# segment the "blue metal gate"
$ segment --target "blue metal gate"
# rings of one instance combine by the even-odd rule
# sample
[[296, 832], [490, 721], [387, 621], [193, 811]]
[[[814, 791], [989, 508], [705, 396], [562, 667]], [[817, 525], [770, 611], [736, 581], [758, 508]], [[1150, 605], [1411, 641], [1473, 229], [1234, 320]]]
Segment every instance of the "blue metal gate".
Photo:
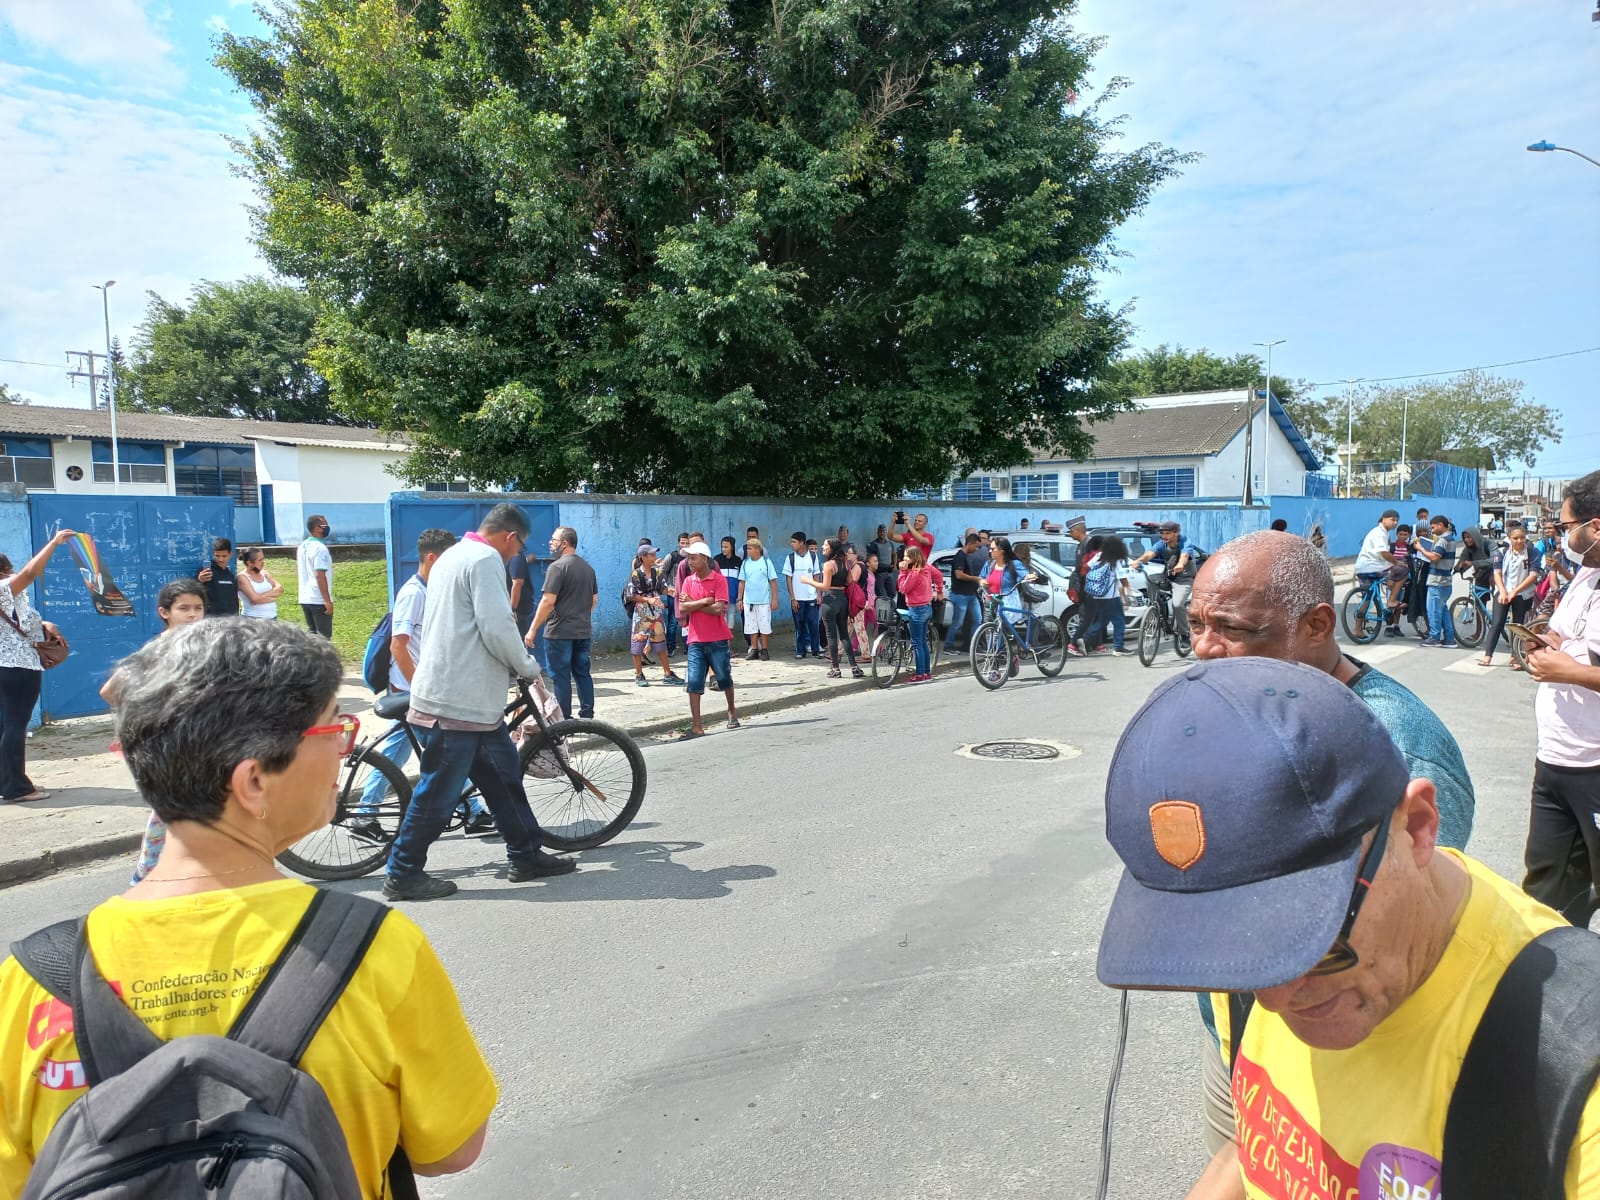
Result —
[[41, 547], [62, 527], [92, 535], [105, 570], [134, 607], [134, 616], [105, 616], [97, 612], [70, 545], [57, 549], [35, 591], [42, 617], [59, 625], [72, 647], [66, 662], [44, 674], [41, 711], [46, 720], [103, 712], [106, 706], [97, 693], [117, 662], [163, 629], [154, 603], [162, 585], [176, 577], [193, 577], [210, 559], [213, 537], [234, 537], [234, 503], [230, 498], [57, 495], [34, 493], [30, 497], [33, 544]]
[[401, 584], [418, 570], [417, 536], [427, 529], [442, 528], [460, 536], [477, 529], [487, 512], [498, 503], [513, 502], [528, 515], [532, 527], [527, 546], [532, 586], [536, 595], [542, 590], [545, 570], [549, 563], [548, 541], [560, 522], [558, 503], [552, 501], [520, 499], [514, 495], [471, 493], [391, 493], [389, 500], [386, 531], [390, 602]]

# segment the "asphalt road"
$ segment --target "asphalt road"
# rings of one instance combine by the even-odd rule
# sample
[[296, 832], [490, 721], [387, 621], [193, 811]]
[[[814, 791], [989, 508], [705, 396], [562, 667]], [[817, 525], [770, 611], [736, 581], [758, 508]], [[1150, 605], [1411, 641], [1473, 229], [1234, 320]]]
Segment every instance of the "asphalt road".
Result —
[[[1133, 659], [1073, 663], [1053, 682], [1031, 670], [993, 695], [965, 676], [793, 710], [694, 743], [649, 747], [650, 790], [639, 822], [612, 845], [585, 854], [580, 874], [530, 886], [508, 886], [494, 846], [447, 837], [430, 864], [462, 884], [456, 899], [408, 906], [448, 965], [503, 1090], [484, 1157], [471, 1172], [424, 1186], [429, 1195], [483, 1198], [790, 1198], [1093, 1197], [1098, 1168], [1101, 1112], [1116, 1027], [1117, 997], [1093, 978], [1099, 930], [1119, 869], [1101, 831], [1103, 773], [1122, 726], [1151, 688], [1180, 665], [1168, 652], [1149, 670]], [[1474, 653], [1419, 649], [1413, 643], [1377, 646], [1366, 657], [1409, 685], [1440, 714], [1461, 741], [1479, 796], [1472, 852], [1514, 879], [1518, 873], [1534, 744], [1531, 683], [1504, 669], [1478, 671]], [[1189, 996], [1137, 994], [1114, 1132], [1112, 1197], [1180, 1197], [1204, 1162], [1198, 1126], [1199, 1025]], [[3, 939], [83, 910], [122, 885], [125, 863], [8, 889], [0, 926]], [[1052, 739], [1070, 748], [1054, 762], [984, 762], [958, 753], [964, 744], [1007, 738]]]

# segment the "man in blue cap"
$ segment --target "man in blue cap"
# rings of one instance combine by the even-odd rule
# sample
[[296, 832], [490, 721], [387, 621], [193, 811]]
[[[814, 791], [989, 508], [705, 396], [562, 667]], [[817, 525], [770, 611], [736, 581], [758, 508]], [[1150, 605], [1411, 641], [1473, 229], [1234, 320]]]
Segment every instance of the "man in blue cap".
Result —
[[[1447, 1137], [1445, 1119], [1469, 1045], [1503, 975], [1529, 942], [1563, 925], [1559, 916], [1463, 854], [1437, 846], [1438, 810], [1433, 782], [1415, 778], [1369, 705], [1325, 671], [1291, 662], [1244, 656], [1200, 663], [1159, 687], [1128, 724], [1113, 756], [1106, 787], [1106, 834], [1125, 866], [1103, 933], [1096, 973], [1109, 987], [1250, 992], [1257, 996], [1231, 1072], [1237, 1135], [1208, 1165], [1189, 1200], [1274, 1200], [1307, 1197], [1439, 1197]], [[1505, 1180], [1501, 1195], [1600, 1196], [1600, 1106], [1592, 1074], [1578, 1099], [1572, 1153], [1555, 1173], [1561, 1191], [1547, 1193], [1522, 1180]], [[1537, 1026], [1542, 1000], [1536, 987], [1529, 1002]]]

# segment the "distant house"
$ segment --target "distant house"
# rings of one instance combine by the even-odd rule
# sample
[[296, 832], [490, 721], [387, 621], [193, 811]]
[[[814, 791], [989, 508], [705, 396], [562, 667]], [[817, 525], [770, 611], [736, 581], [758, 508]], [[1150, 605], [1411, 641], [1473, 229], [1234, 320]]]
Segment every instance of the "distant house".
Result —
[[[1226, 391], [1145, 397], [1135, 401], [1138, 407], [1091, 426], [1095, 454], [1082, 462], [1041, 456], [1002, 475], [982, 474], [950, 484], [949, 499], [960, 501], [1092, 501], [1208, 499], [1239, 500], [1245, 477], [1246, 412], [1253, 396], [1249, 388]], [[1264, 414], [1256, 391], [1252, 490], [1257, 499], [1270, 494], [1305, 495], [1307, 476], [1318, 471], [1321, 464], [1276, 397]]]
[[[376, 430], [336, 426], [209, 418], [123, 411], [117, 415], [117, 461], [121, 494], [224, 496], [236, 501], [235, 531], [240, 543], [292, 544], [304, 536], [304, 519], [314, 512], [327, 516], [338, 542], [382, 542], [388, 494], [401, 486], [388, 469], [406, 454], [406, 444]], [[31, 405], [0, 405], [0, 482], [18, 482], [31, 491], [112, 495], [111, 415], [105, 411]]]

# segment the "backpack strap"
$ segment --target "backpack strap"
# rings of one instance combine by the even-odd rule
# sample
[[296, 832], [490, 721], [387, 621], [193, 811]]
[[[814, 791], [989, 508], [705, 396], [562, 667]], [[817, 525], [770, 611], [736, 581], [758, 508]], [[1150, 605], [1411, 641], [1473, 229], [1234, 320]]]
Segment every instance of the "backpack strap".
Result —
[[70, 1005], [72, 1001], [75, 946], [85, 918], [62, 920], [10, 944], [10, 951], [25, 971], [57, 1000]]
[[390, 911], [387, 906], [362, 896], [319, 889], [279, 956], [230, 1029], [227, 1037], [295, 1066], [360, 965], [381, 924]]
[[1453, 1200], [1486, 1200], [1505, 1196], [1507, 1179], [1517, 1180], [1517, 1194], [1532, 1200], [1563, 1200], [1565, 1168], [1584, 1108], [1600, 1075], [1600, 1023], [1593, 1018], [1600, 1009], [1600, 939], [1586, 930], [1565, 925], [1537, 937], [1521, 950], [1500, 979], [1468, 1046], [1447, 1113], [1444, 1135], [1441, 1188]]

